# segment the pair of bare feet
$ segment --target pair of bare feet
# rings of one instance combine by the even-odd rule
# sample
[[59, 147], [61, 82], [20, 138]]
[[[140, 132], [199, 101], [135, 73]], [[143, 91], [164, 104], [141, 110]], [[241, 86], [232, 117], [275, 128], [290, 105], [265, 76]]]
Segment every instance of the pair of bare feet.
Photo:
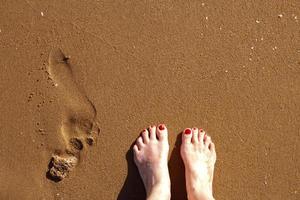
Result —
[[[137, 166], [145, 187], [147, 195], [147, 200], [169, 200], [171, 197], [170, 187], [171, 187], [168, 165], [168, 154], [169, 150], [168, 133], [166, 126], [162, 124], [157, 127], [155, 126], [151, 126], [143, 131], [133, 147], [134, 155], [134, 161]], [[211, 139], [202, 129], [194, 128], [186, 128], [182, 135], [182, 143], [180, 151], [185, 167], [185, 173], [187, 194], [189, 200], [213, 200], [212, 187], [214, 168], [216, 157], [215, 146]]]

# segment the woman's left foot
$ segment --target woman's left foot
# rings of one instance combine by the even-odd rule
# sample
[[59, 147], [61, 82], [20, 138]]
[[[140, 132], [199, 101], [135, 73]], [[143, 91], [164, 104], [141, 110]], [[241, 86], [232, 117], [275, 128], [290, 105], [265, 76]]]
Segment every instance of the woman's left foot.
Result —
[[137, 165], [139, 172], [144, 184], [147, 194], [147, 199], [160, 200], [170, 199], [170, 180], [168, 166], [168, 156], [169, 148], [168, 137], [168, 133], [167, 129], [165, 125], [162, 124], [157, 127], [155, 126], [151, 126], [143, 131], [133, 147], [134, 157], [135, 164]]

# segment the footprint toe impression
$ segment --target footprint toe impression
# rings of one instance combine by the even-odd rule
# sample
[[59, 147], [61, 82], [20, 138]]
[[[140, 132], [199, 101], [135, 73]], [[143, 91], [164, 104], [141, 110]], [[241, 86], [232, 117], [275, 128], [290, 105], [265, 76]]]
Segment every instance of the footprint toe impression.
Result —
[[56, 182], [63, 180], [64, 178], [68, 176], [69, 172], [72, 171], [77, 164], [78, 163], [78, 159], [74, 156], [70, 155], [65, 156], [53, 155], [49, 165], [49, 171], [47, 172], [47, 176], [52, 180]]

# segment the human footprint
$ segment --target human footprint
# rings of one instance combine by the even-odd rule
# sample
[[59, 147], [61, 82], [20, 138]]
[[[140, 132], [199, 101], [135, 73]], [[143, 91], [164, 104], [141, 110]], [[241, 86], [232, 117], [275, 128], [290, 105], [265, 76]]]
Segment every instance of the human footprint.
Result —
[[170, 199], [170, 180], [168, 166], [168, 155], [169, 149], [168, 136], [168, 132], [166, 127], [163, 123], [157, 127], [155, 126], [151, 126], [147, 129], [145, 129], [137, 139], [135, 145], [133, 146], [134, 158], [135, 163], [137, 166], [145, 187], [147, 195], [147, 200], [165, 200]]
[[187, 194], [189, 200], [213, 200], [212, 189], [214, 167], [216, 160], [216, 155], [215, 146], [211, 139], [211, 137], [206, 135], [206, 134], [202, 129], [194, 128], [192, 129], [186, 128], [182, 135], [181, 156], [183, 160], [185, 167], [185, 171]]

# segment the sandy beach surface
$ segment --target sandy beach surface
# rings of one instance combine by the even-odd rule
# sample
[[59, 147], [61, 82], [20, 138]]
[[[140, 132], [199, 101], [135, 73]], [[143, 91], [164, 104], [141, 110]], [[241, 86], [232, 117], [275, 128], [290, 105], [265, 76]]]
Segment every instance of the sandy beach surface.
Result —
[[[145, 200], [145, 192], [132, 158], [131, 146], [143, 128], [151, 124], [165, 123], [169, 129], [170, 153], [169, 165], [172, 183], [172, 200], [186, 200], [183, 165], [179, 153], [181, 131], [185, 128], [197, 126], [205, 129], [213, 137], [217, 150], [217, 160], [214, 183], [215, 198], [219, 200], [269, 200], [299, 200], [300, 176], [299, 146], [300, 127], [300, 1], [255, 0], [245, 1], [228, 0], [124, 1], [111, 1], [94, 0], [74, 1], [0, 0], [0, 142], [0, 200], [73, 200], [77, 199], [92, 200]], [[54, 160], [70, 156], [69, 165], [70, 170], [61, 181], [50, 179], [49, 169], [58, 170]]]

